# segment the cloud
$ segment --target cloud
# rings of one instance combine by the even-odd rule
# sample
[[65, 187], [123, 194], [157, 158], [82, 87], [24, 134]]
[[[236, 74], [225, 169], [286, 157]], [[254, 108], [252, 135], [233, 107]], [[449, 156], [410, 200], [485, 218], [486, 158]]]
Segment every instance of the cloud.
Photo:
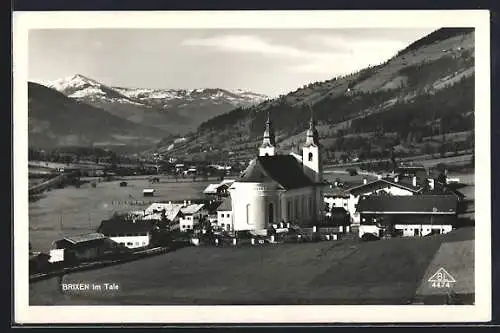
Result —
[[294, 47], [289, 45], [282, 45], [274, 43], [267, 39], [254, 35], [220, 35], [215, 37], [188, 39], [183, 41], [181, 45], [188, 46], [193, 46], [210, 47], [220, 51], [259, 54], [265, 56], [288, 58], [319, 58], [329, 56], [329, 54], [320, 52], [312, 52]]
[[325, 73], [346, 74], [367, 66], [378, 64], [388, 59], [405, 46], [404, 42], [388, 39], [354, 39], [337, 36], [314, 34], [303, 37], [301, 41], [303, 45], [301, 47], [277, 43], [257, 35], [233, 35], [229, 34], [203, 38], [193, 38], [182, 41], [181, 45], [195, 47], [207, 47], [221, 52], [255, 54], [265, 57], [285, 59], [293, 63], [286, 68], [291, 72], [308, 73]]

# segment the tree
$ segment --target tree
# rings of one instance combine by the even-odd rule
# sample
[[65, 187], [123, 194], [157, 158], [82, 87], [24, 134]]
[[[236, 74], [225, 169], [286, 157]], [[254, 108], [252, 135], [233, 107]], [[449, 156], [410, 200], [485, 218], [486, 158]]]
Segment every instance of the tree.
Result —
[[443, 133], [441, 137], [440, 152], [440, 156], [443, 157], [445, 156], [446, 148], [445, 134]]

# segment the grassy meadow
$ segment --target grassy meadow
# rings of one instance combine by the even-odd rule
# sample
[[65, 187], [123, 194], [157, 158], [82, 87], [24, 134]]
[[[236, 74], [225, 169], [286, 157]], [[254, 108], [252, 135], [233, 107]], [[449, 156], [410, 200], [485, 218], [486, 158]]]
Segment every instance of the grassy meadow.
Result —
[[[232, 247], [191, 247], [154, 257], [95, 270], [70, 274], [63, 277], [62, 283], [94, 283], [111, 282], [119, 285], [121, 290], [111, 294], [102, 292], [62, 292], [57, 278], [37, 282], [30, 284], [30, 305], [224, 305], [331, 304], [411, 304], [418, 289], [431, 273], [428, 268], [437, 256], [441, 265], [454, 262], [450, 270], [465, 283], [457, 284], [457, 293], [474, 294], [473, 275], [474, 259], [469, 246], [458, 251], [448, 251], [450, 242], [469, 241], [474, 238], [474, 228], [466, 227], [444, 235], [437, 235], [418, 238], [397, 238], [372, 242], [362, 242], [356, 239], [314, 243]], [[440, 251], [444, 245], [446, 251]], [[467, 269], [455, 270], [462, 267]]]
[[[91, 187], [89, 182], [79, 188], [71, 187], [49, 191], [40, 200], [29, 203], [29, 238], [34, 250], [47, 251], [51, 246], [51, 242], [64, 236], [68, 236], [92, 232], [96, 229], [102, 220], [111, 217], [114, 212], [124, 212], [143, 209], [149, 206], [149, 201], [171, 201], [196, 199], [202, 197], [202, 191], [211, 182], [174, 182], [160, 181], [160, 183], [150, 184], [147, 179], [127, 179], [128, 187], [119, 187], [121, 181], [99, 182], [95, 188]], [[142, 190], [145, 188], [155, 188], [155, 197], [143, 197]], [[130, 204], [142, 200], [147, 202], [141, 205]]]

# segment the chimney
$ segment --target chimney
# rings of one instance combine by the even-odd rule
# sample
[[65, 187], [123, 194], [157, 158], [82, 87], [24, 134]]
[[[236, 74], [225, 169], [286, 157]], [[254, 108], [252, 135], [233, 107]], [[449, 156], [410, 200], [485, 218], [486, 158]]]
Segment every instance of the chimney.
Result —
[[415, 176], [413, 176], [412, 180], [412, 184], [415, 188], [417, 185], [417, 177]]
[[184, 206], [186, 206], [187, 202], [188, 201], [184, 200], [183, 205]]
[[189, 205], [191, 205], [191, 200], [190, 200], [186, 203]]
[[378, 180], [380, 180], [384, 177], [380, 174], [377, 175]]
[[398, 183], [399, 179], [399, 176], [397, 176], [394, 178], [394, 182]]
[[363, 184], [367, 184], [367, 179], [365, 178], [363, 178]]
[[429, 185], [431, 190], [434, 190], [435, 186], [435, 182], [434, 179], [430, 178], [432, 179], [429, 179]]

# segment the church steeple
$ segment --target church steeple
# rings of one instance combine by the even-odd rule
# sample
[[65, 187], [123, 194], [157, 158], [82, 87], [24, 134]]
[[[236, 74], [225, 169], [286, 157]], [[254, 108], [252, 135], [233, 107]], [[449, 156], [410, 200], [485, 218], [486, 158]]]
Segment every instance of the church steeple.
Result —
[[306, 133], [306, 141], [303, 147], [302, 152], [302, 162], [306, 172], [309, 176], [317, 182], [322, 182], [322, 164], [320, 147], [319, 138], [319, 134], [316, 128], [316, 122], [314, 116], [313, 110], [310, 106], [311, 113], [311, 117], [309, 123], [309, 127]]
[[305, 145], [306, 147], [311, 146], [319, 146], [319, 136], [318, 132], [316, 128], [316, 122], [314, 117], [314, 113], [312, 107], [310, 107], [311, 115], [309, 123], [309, 127], [306, 133], [306, 141]]
[[259, 149], [259, 156], [267, 156], [265, 155], [271, 156], [275, 155], [276, 151], [276, 148], [275, 135], [271, 120], [270, 119], [270, 114], [268, 110], [266, 124], [262, 144]]

